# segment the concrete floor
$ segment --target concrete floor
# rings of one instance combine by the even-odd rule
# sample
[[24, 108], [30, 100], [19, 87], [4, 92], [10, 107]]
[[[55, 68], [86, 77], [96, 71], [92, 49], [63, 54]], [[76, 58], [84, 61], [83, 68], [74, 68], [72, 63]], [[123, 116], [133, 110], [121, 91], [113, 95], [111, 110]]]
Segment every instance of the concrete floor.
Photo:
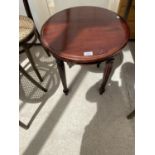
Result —
[[[20, 155], [134, 155], [134, 119], [128, 121], [126, 117], [134, 108], [134, 43], [129, 41], [129, 44], [123, 49], [121, 54], [117, 55], [114, 64], [112, 75], [109, 81], [104, 94], [99, 96], [98, 89], [101, 82], [104, 63], [102, 63], [99, 69], [94, 65], [83, 66], [75, 65], [70, 68], [66, 64], [67, 81], [70, 91], [69, 95], [65, 96], [62, 91], [62, 85], [59, 78], [55, 61], [53, 57], [48, 58], [41, 47], [34, 47], [32, 52], [35, 59], [35, 61], [40, 72], [44, 78], [42, 85], [49, 89], [46, 94], [37, 88], [23, 76], [20, 76], [20, 103], [19, 107], [20, 111], [19, 117], [21, 122], [28, 126], [29, 125], [29, 129], [19, 128], [20, 138]], [[29, 63], [24, 54], [20, 56], [20, 61], [27, 71], [38, 80]]]

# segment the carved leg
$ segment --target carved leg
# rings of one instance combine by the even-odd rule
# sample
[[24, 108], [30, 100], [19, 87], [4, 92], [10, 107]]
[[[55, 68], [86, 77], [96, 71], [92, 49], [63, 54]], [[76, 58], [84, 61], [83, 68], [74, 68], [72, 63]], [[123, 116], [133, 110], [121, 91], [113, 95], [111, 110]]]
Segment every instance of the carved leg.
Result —
[[47, 89], [46, 89], [36, 81], [20, 66], [22, 65], [19, 65], [19, 69], [22, 74], [29, 79], [32, 83], [45, 92], [47, 92]]
[[28, 58], [36, 74], [41, 82], [43, 81], [43, 80], [39, 72], [36, 67], [31, 54], [29, 49], [26, 49], [25, 51]]
[[104, 71], [103, 81], [99, 90], [99, 93], [102, 94], [103, 94], [104, 90], [105, 92], [105, 87], [107, 82], [112, 69], [113, 60], [115, 59], [111, 58], [107, 60], [106, 61], [106, 65]]
[[63, 92], [66, 94], [64, 95], [68, 95], [69, 89], [67, 88], [66, 77], [65, 69], [64, 62], [60, 60], [56, 59], [58, 69], [62, 84], [64, 89], [63, 88]]

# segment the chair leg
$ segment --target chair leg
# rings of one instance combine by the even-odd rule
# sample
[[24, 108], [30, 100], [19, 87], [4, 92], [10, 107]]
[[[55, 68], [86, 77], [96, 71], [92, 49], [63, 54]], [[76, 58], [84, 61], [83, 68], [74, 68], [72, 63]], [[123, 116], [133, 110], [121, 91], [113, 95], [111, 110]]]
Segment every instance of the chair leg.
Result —
[[51, 55], [46, 49], [45, 51], [48, 57], [52, 56]]
[[45, 92], [47, 92], [47, 89], [46, 89], [42, 86], [29, 75], [21, 66], [22, 65], [19, 65], [19, 69], [22, 74], [26, 77], [28, 78], [26, 79], [29, 79], [32, 83]]
[[[35, 27], [35, 34], [39, 40], [41, 44], [40, 38], [40, 35], [37, 29]], [[44, 49], [44, 50], [49, 58], [51, 55], [49, 51]]]
[[25, 51], [28, 58], [36, 74], [41, 82], [43, 81], [43, 80], [37, 68], [36, 67], [31, 54], [29, 49], [26, 49]]
[[20, 126], [25, 129], [27, 130], [27, 128], [28, 130], [30, 126], [29, 126], [25, 124], [19, 120], [19, 126]]

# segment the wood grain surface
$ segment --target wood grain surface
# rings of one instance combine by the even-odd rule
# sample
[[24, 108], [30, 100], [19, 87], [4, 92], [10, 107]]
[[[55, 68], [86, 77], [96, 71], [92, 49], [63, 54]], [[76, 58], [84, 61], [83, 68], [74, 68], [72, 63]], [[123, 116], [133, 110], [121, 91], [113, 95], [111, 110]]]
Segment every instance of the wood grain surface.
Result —
[[102, 8], [94, 7], [76, 7], [67, 9], [57, 13], [53, 16], [48, 19], [43, 26], [41, 32], [41, 41], [44, 47], [50, 51], [53, 55], [55, 57], [62, 60], [81, 64], [94, 63], [104, 60], [112, 56], [117, 53], [125, 46], [128, 41], [129, 37], [129, 30], [127, 25], [125, 21], [115, 13], [106, 9]]

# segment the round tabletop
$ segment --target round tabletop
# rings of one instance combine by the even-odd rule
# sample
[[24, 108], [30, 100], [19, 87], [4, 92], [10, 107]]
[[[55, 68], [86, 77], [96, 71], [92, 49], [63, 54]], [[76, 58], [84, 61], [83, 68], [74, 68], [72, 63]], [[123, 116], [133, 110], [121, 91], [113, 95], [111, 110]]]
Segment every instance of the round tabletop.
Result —
[[48, 19], [43, 26], [41, 32], [41, 41], [44, 47], [51, 52], [53, 56], [61, 60], [68, 61], [81, 64], [94, 63], [101, 61], [113, 56], [117, 53], [125, 46], [128, 41], [129, 37], [129, 30], [127, 25], [125, 21], [119, 16], [115, 13], [109, 10], [103, 8], [95, 7], [91, 7], [84, 6], [82, 7], [76, 7], [67, 9], [57, 13]]

